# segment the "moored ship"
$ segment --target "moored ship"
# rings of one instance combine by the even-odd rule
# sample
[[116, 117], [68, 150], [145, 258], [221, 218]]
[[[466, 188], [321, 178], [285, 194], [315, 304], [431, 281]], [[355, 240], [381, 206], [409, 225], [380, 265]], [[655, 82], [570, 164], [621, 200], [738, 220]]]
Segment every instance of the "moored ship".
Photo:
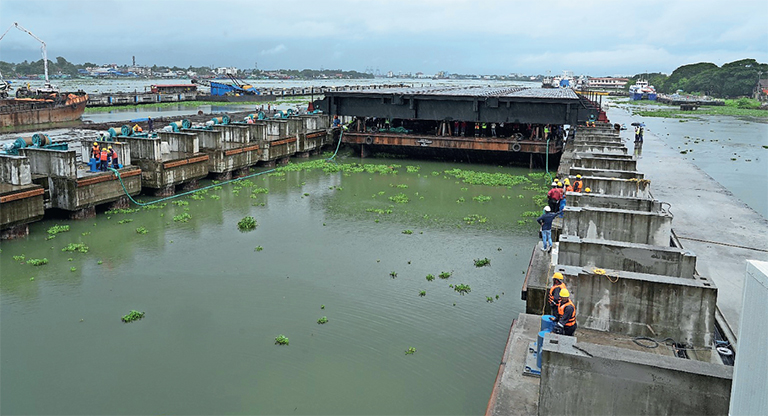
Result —
[[56, 92], [37, 94], [21, 98], [12, 98], [0, 99], [0, 128], [6, 129], [43, 124], [67, 122], [80, 119], [86, 107], [88, 96], [84, 91], [76, 92]]

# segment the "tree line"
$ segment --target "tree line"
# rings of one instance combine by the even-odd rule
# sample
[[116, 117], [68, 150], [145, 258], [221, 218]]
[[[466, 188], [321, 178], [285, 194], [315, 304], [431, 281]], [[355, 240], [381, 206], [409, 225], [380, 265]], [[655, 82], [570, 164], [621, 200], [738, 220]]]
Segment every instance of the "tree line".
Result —
[[650, 73], [638, 74], [631, 78], [626, 87], [627, 89], [641, 78], [649, 81], [659, 92], [671, 94], [681, 90], [685, 93], [698, 93], [719, 98], [732, 98], [752, 95], [759, 78], [768, 78], [768, 64], [760, 63], [753, 59], [744, 59], [724, 64], [720, 67], [713, 63], [704, 62], [680, 66], [669, 75], [658, 73]]

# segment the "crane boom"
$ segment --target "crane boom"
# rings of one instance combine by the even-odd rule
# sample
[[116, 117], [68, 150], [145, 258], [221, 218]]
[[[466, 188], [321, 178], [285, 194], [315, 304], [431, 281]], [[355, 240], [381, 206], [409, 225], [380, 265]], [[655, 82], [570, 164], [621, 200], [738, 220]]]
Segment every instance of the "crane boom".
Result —
[[36, 40], [40, 42], [42, 46], [41, 47], [44, 65], [45, 77], [45, 88], [49, 90], [53, 90], [54, 88], [50, 83], [48, 73], [47, 45], [44, 41], [16, 22], [14, 22], [3, 34], [0, 38], [1, 41], [11, 28], [15, 27], [20, 30], [28, 34]]

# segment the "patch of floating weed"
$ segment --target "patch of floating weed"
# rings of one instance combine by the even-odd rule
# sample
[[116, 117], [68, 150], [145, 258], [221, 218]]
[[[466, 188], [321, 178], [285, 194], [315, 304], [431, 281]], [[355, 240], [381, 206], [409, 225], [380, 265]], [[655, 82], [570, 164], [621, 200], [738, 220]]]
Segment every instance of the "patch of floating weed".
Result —
[[463, 296], [464, 295], [472, 291], [469, 285], [464, 284], [454, 285], [454, 290]]
[[407, 349], [409, 350], [405, 350], [405, 355], [411, 355], [415, 354], [417, 350], [413, 347], [411, 347]]
[[252, 195], [253, 194], [268, 194], [269, 192], [270, 191], [266, 188], [256, 187], [251, 190]]
[[318, 321], [317, 320], [318, 324], [324, 324], [328, 322], [328, 320], [326, 316], [322, 316]]
[[456, 202], [459, 203], [463, 203], [465, 202], [465, 198], [463, 196], [459, 198], [458, 198]]
[[258, 246], [253, 250], [257, 252], [263, 251], [263, 247], [262, 246]]
[[419, 292], [419, 296], [422, 297], [426, 296], [426, 290], [420, 290]]
[[483, 267], [489, 265], [490, 265], [490, 259], [486, 258], [482, 258], [484, 259], [474, 259], [474, 263], [475, 267]]
[[13, 258], [16, 261], [24, 261], [25, 259], [25, 255], [23, 254], [21, 255], [14, 255]]
[[442, 279], [447, 279], [451, 276], [453, 272], [441, 272], [438, 276]]
[[278, 345], [289, 345], [289, 338], [281, 334], [275, 338], [275, 344]]
[[433, 281], [435, 278], [435, 276], [431, 274], [427, 274], [429, 275], [426, 275], [426, 280], [429, 281]]
[[420, 166], [406, 166], [406, 171], [409, 173], [415, 173], [419, 172], [420, 168]]
[[82, 253], [86, 253], [89, 251], [89, 247], [86, 244], [82, 243], [70, 243], [60, 251], [65, 252], [74, 252], [76, 251]]
[[402, 234], [410, 235], [413, 234], [413, 231], [408, 229], [404, 230], [403, 229]]
[[466, 224], [471, 225], [477, 222], [478, 223], [483, 224], [487, 222], [487, 217], [482, 216], [477, 214], [471, 214], [471, 215], [464, 217], [463, 220]]
[[481, 203], [490, 201], [492, 198], [493, 197], [483, 195], [480, 195], [473, 197], [473, 201], [474, 200]]
[[68, 225], [61, 225], [56, 224], [48, 229], [47, 232], [50, 236], [54, 236], [57, 234], [70, 231], [70, 226]]
[[247, 216], [240, 220], [237, 225], [239, 230], [243, 232], [248, 231], [255, 229], [258, 224], [257, 223], [255, 219], [251, 216]]
[[30, 264], [34, 266], [39, 266], [44, 265], [48, 263], [48, 259], [47, 258], [43, 258], [41, 259], [30, 259], [25, 262], [28, 264]]
[[486, 300], [488, 303], [492, 303], [494, 300], [494, 298], [492, 297], [488, 297], [487, 295]]
[[398, 183], [397, 188], [406, 189], [409, 187], [407, 184], [399, 184]]
[[172, 203], [177, 206], [185, 206], [189, 205], [189, 203], [188, 201], [180, 200], [176, 200], [178, 201], [173, 201]]
[[134, 310], [131, 310], [129, 313], [121, 318], [122, 322], [127, 323], [128, 323], [141, 319], [145, 316], [145, 313]]
[[526, 211], [522, 213], [521, 216], [526, 217], [539, 217], [541, 214], [539, 212], [533, 211]]
[[148, 232], [148, 230], [144, 227], [143, 226], [141, 227], [136, 228], [136, 233], [141, 234], [147, 234]]
[[389, 197], [389, 201], [390, 200], [396, 203], [407, 203], [409, 202], [409, 198], [403, 193], [397, 193], [399, 194]]
[[72, 266], [70, 269], [71, 272], [75, 272], [77, 270], [76, 267]]
[[397, 275], [398, 275], [396, 271], [391, 271], [389, 275], [393, 278], [393, 279], [397, 277]]
[[124, 219], [117, 222], [120, 224], [124, 224], [128, 223], [133, 222], [133, 219]]
[[499, 186], [512, 186], [532, 182], [526, 176], [520, 175], [514, 175], [503, 173], [498, 173], [480, 172], [468, 170], [457, 169], [447, 170], [444, 173], [460, 180], [465, 183], [478, 185]]
[[173, 219], [174, 222], [187, 222], [192, 218], [190, 214], [186, 212], [182, 213], [182, 214], [174, 216]]

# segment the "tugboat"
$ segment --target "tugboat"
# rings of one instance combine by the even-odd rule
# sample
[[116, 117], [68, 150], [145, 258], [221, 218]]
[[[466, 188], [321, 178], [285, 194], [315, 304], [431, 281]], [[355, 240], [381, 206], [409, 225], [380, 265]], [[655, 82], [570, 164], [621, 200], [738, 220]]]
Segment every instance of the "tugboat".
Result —
[[655, 101], [657, 98], [657, 94], [655, 88], [646, 80], [638, 79], [636, 83], [629, 88], [629, 94], [630, 100], [646, 100]]
[[45, 74], [45, 83], [42, 88], [32, 89], [29, 84], [17, 89], [15, 98], [7, 98], [11, 90], [11, 83], [0, 79], [2, 94], [0, 101], [0, 129], [7, 130], [13, 130], [19, 127], [79, 120], [84, 111], [89, 97], [84, 91], [70, 92], [60, 92], [58, 88], [50, 83], [48, 75], [48, 66], [47, 51], [45, 42], [15, 22], [0, 38], [0, 40], [14, 27], [28, 34], [41, 43]]

